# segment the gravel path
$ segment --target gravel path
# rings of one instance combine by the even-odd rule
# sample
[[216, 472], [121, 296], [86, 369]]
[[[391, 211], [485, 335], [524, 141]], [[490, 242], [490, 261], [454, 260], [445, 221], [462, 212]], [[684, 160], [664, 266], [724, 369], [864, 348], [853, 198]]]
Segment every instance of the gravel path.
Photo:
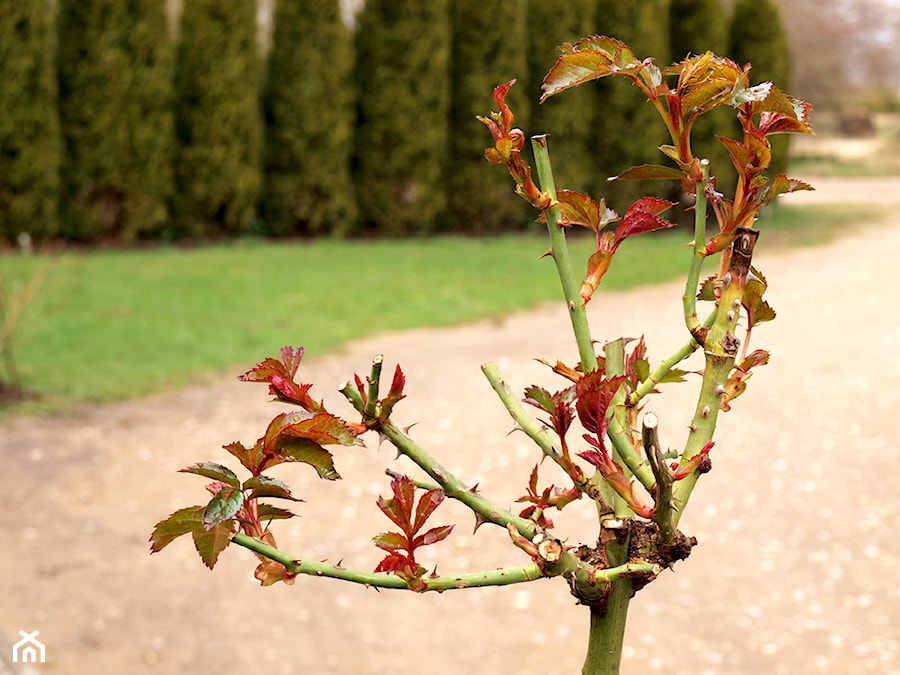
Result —
[[[587, 610], [575, 606], [561, 581], [424, 596], [371, 590], [322, 579], [300, 578], [295, 585], [260, 589], [251, 577], [255, 562], [245, 550], [227, 550], [213, 574], [202, 567], [187, 539], [149, 557], [146, 539], [154, 523], [174, 509], [201, 501], [203, 479], [174, 472], [197, 460], [225, 461], [222, 443], [255, 440], [275, 411], [262, 386], [227, 380], [142, 400], [84, 410], [64, 417], [20, 417], [0, 425], [3, 476], [0, 567], [0, 630], [7, 638], [38, 629], [49, 659], [40, 673], [326, 673], [579, 673], [587, 629]], [[900, 674], [900, 505], [894, 480], [900, 479], [897, 422], [900, 388], [897, 262], [900, 258], [900, 222], [893, 221], [823, 247], [767, 254], [763, 236], [757, 262], [768, 278], [778, 320], [760, 327], [753, 343], [770, 349], [773, 357], [720, 425], [712, 472], [702, 480], [681, 525], [701, 541], [691, 557], [641, 592], [631, 605], [624, 673]], [[519, 495], [537, 455], [520, 434], [508, 435], [509, 419], [478, 370], [479, 364], [493, 359], [517, 390], [533, 382], [557, 384], [531, 357], [574, 359], [564, 313], [557, 305], [445, 330], [424, 330], [365, 339], [332, 356], [308, 359], [301, 368], [337, 413], [348, 409], [332, 391], [353, 371], [364, 373], [373, 354], [384, 353], [390, 368], [399, 359], [408, 375], [408, 396], [397, 408], [398, 421], [417, 424], [413, 435], [462, 478], [506, 506]], [[283, 549], [370, 569], [380, 558], [368, 539], [388, 525], [372, 502], [388, 490], [382, 467], [393, 463], [393, 452], [371, 439], [368, 448], [343, 451], [337, 460], [346, 480], [328, 485], [300, 466], [275, 471], [306, 499], [301, 517], [275, 530]], [[599, 340], [637, 334], [646, 325], [651, 358], [662, 358], [683, 341], [678, 283], [598, 296], [591, 310], [594, 333]], [[470, 535], [471, 516], [449, 503], [436, 514], [435, 521], [461, 523], [442, 549], [440, 572], [522, 564], [522, 556], [496, 527]], [[650, 404], [660, 416], [663, 443], [681, 445], [691, 411], [692, 386], [681, 386]], [[557, 517], [558, 533], [589, 543], [595, 536], [592, 513], [577, 503]], [[547, 465], [543, 479], [558, 480]]]

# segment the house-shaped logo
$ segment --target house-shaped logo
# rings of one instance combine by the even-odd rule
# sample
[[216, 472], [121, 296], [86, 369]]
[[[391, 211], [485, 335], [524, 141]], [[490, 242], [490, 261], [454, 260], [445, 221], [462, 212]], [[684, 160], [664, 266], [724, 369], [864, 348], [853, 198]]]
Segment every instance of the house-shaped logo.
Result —
[[45, 663], [45, 647], [42, 643], [35, 639], [39, 632], [38, 630], [31, 633], [27, 633], [23, 631], [19, 631], [20, 636], [22, 636], [21, 640], [13, 646], [12, 655], [12, 662], [30, 663]]

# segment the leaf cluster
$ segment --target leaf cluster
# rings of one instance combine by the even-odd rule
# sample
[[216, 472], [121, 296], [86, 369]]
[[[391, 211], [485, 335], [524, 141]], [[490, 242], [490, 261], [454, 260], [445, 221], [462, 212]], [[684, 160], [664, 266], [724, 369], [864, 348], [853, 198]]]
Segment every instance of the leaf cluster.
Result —
[[391, 481], [392, 498], [378, 497], [377, 504], [379, 508], [401, 531], [391, 531], [377, 535], [373, 540], [378, 547], [387, 552], [386, 556], [377, 566], [375, 571], [395, 574], [404, 579], [413, 591], [421, 587], [421, 579], [427, 571], [416, 561], [415, 552], [421, 547], [439, 542], [447, 538], [453, 530], [454, 525], [445, 525], [433, 527], [424, 532], [420, 532], [429, 518], [445, 498], [444, 492], [437, 488], [428, 490], [421, 495], [417, 503], [415, 499], [415, 487], [412, 480], [407, 476], [397, 476]]
[[[236, 532], [240, 531], [274, 547], [274, 538], [267, 526], [271, 521], [291, 518], [295, 515], [287, 509], [258, 501], [273, 498], [298, 502], [287, 485], [263, 472], [282, 463], [303, 463], [312, 467], [320, 478], [331, 480], [340, 479], [332, 454], [325, 446], [358, 446], [360, 430], [330, 413], [309, 395], [311, 384], [297, 383], [294, 379], [303, 355], [303, 349], [286, 346], [280, 352], [281, 359], [267, 358], [239, 377], [241, 381], [269, 383], [269, 392], [279, 401], [299, 406], [302, 410], [279, 414], [271, 421], [262, 437], [250, 448], [237, 441], [223, 447], [252, 475], [242, 482], [232, 470], [218, 463], [206, 462], [194, 464], [180, 471], [213, 479], [206, 489], [213, 495], [207, 504], [180, 509], [158, 523], [150, 537], [152, 552], [158, 552], [179, 536], [190, 534], [201, 559], [211, 569]], [[293, 575], [282, 565], [262, 557], [256, 575], [263, 585], [292, 580]]]

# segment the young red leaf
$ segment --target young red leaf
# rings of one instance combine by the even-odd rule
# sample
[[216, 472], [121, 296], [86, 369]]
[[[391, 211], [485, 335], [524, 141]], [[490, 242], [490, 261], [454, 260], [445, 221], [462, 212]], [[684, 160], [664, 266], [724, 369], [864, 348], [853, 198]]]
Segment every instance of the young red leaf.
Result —
[[553, 95], [571, 87], [616, 73], [620, 73], [635, 76], [647, 65], [636, 59], [630, 49], [621, 41], [605, 36], [591, 36], [573, 43], [566, 43], [559, 48], [562, 54], [543, 80], [541, 102]]
[[617, 228], [615, 240], [616, 246], [628, 237], [642, 233], [673, 227], [675, 224], [658, 216], [676, 204], [670, 201], [651, 197], [644, 197], [633, 204], [626, 212], [621, 223]]
[[258, 474], [263, 468], [262, 464], [265, 458], [263, 454], [262, 444], [258, 443], [249, 449], [240, 442], [234, 442], [222, 447], [239, 460], [244, 467], [254, 475]]
[[[626, 476], [623, 469], [616, 461], [612, 460], [607, 451], [602, 447], [597, 450], [591, 450], [580, 453], [578, 456], [594, 465], [602, 475], [604, 479], [626, 502], [631, 509], [638, 515], [645, 518], [652, 518], [653, 508], [644, 504], [634, 490], [634, 482]], [[593, 443], [593, 439], [587, 439]]]
[[772, 180], [769, 186], [761, 197], [760, 202], [763, 205], [767, 205], [775, 198], [780, 195], [798, 191], [813, 191], [816, 189], [807, 183], [796, 179], [787, 178], [784, 174], [778, 174]]
[[597, 435], [601, 443], [609, 423], [608, 411], [614, 396], [625, 380], [625, 376], [617, 376], [607, 379], [602, 371], [597, 370], [586, 374], [576, 385], [576, 409], [579, 419], [586, 430]]
[[202, 522], [204, 528], [208, 531], [224, 522], [233, 518], [244, 504], [244, 495], [242, 491], [225, 484], [220, 484], [213, 497], [204, 510]]
[[421, 546], [433, 544], [441, 541], [447, 538], [451, 533], [454, 527], [453, 525], [444, 525], [431, 528], [423, 534], [416, 537], [413, 542], [413, 548], [417, 548]]
[[202, 524], [204, 507], [197, 505], [177, 510], [161, 521], [157, 523], [150, 537], [151, 553], [159, 552], [178, 537], [202, 528]]
[[202, 527], [191, 531], [195, 547], [204, 563], [209, 569], [213, 569], [220, 553], [230, 544], [233, 531], [233, 521], [228, 521], [206, 529]]
[[728, 412], [731, 408], [731, 401], [743, 394], [747, 386], [747, 381], [752, 375], [751, 369], [760, 366], [767, 364], [769, 359], [769, 352], [762, 350], [756, 350], [740, 362], [729, 375], [725, 385], [725, 392], [722, 396], [720, 403], [721, 411]]
[[603, 232], [598, 238], [597, 249], [588, 259], [586, 276], [581, 286], [580, 293], [583, 304], [587, 304], [598, 287], [609, 268], [614, 254], [619, 245], [613, 232]]
[[398, 363], [395, 370], [391, 386], [387, 396], [381, 401], [380, 418], [383, 421], [388, 419], [396, 403], [405, 397], [403, 392], [405, 385], [405, 377]]
[[413, 522], [413, 531], [417, 531], [423, 527], [426, 521], [434, 511], [444, 500], [445, 496], [442, 490], [438, 489], [434, 489], [426, 492], [419, 498], [415, 513], [415, 518]]
[[234, 472], [228, 468], [220, 464], [209, 462], [196, 463], [178, 471], [180, 472], [189, 473], [203, 476], [223, 483], [229, 485], [234, 488], [240, 488], [240, 481]]
[[569, 190], [558, 190], [557, 197], [560, 208], [561, 219], [560, 224], [564, 226], [579, 225], [586, 227], [597, 233], [610, 223], [618, 220], [616, 213], [605, 206], [605, 201], [601, 199], [599, 203], [584, 194]]
[[294, 381], [294, 377], [298, 369], [304, 353], [304, 349], [286, 346], [281, 349], [281, 361], [270, 357], [265, 359], [250, 370], [238, 377], [239, 380], [249, 382], [266, 382], [270, 384], [269, 391], [278, 400], [298, 405], [310, 412], [317, 412], [323, 409], [320, 403], [315, 401], [308, 395], [312, 384], [299, 384]]

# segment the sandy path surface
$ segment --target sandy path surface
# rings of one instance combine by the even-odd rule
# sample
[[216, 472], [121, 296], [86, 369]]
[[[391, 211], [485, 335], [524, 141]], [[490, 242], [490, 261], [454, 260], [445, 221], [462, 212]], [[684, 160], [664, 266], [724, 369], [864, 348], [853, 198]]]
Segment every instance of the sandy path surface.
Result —
[[[13, 643], [21, 631], [39, 631], [48, 658], [39, 673], [330, 673], [537, 674], [581, 672], [588, 617], [559, 579], [505, 588], [420, 595], [372, 590], [323, 579], [300, 577], [295, 585], [260, 589], [251, 576], [256, 563], [244, 549], [227, 550], [214, 573], [204, 569], [186, 538], [151, 558], [146, 540], [154, 523], [175, 509], [202, 501], [203, 479], [174, 472], [198, 460], [226, 461], [222, 443], [255, 440], [275, 411], [263, 387], [230, 380], [60, 417], [20, 417], [0, 425], [0, 460], [3, 471], [0, 568], [0, 632]], [[767, 254], [763, 236], [756, 261], [768, 278], [778, 320], [758, 328], [754, 346], [771, 349], [773, 362], [753, 376], [750, 390], [720, 424], [713, 471], [702, 480], [681, 526], [701, 541], [691, 557], [641, 592], [631, 605], [624, 673], [900, 674], [900, 543], [898, 513], [900, 377], [897, 262], [900, 258], [900, 222], [894, 221], [823, 247]], [[554, 304], [505, 318], [441, 330], [417, 331], [364, 340], [326, 358], [309, 357], [300, 370], [339, 415], [349, 410], [333, 390], [354, 371], [364, 373], [373, 354], [383, 353], [390, 368], [399, 360], [408, 374], [408, 398], [397, 407], [398, 422], [418, 422], [413, 435], [460, 477], [503, 505], [513, 505], [538, 455], [520, 433], [508, 436], [509, 419], [479, 371], [480, 363], [494, 360], [517, 390], [533, 382], [558, 385], [531, 357], [575, 359], [563, 309]], [[280, 546], [296, 555], [371, 569], [380, 557], [369, 538], [389, 525], [373, 504], [388, 489], [383, 467], [409, 468], [370, 438], [367, 448], [340, 452], [337, 463], [346, 480], [335, 484], [317, 480], [306, 467], [280, 467], [274, 471], [308, 501], [297, 509], [303, 516], [276, 529]], [[646, 327], [651, 359], [663, 358], [684, 341], [678, 283], [598, 296], [591, 311], [595, 338], [635, 336]], [[524, 557], [498, 528], [484, 527], [472, 538], [470, 515], [452, 503], [439, 509], [434, 521], [461, 523], [439, 552], [442, 573], [520, 564]], [[660, 416], [663, 443], [683, 444], [694, 385], [678, 387], [649, 404]], [[557, 516], [557, 531], [573, 542], [594, 540], [594, 517], [581, 502]], [[561, 480], [548, 464], [542, 480]]]

